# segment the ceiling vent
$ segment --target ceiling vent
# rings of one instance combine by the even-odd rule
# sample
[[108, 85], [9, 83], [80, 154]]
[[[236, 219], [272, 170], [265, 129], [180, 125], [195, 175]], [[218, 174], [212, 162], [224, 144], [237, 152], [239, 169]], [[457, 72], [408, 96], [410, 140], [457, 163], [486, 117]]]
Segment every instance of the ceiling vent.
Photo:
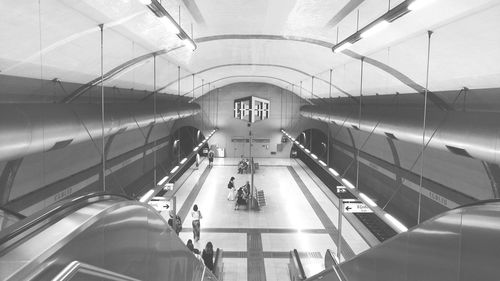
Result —
[[396, 140], [398, 140], [398, 139], [395, 135], [391, 133], [385, 132], [385, 134], [388, 138]]
[[452, 146], [446, 145], [445, 145], [448, 150], [453, 153], [459, 155], [466, 157], [472, 158], [472, 156], [464, 149]]

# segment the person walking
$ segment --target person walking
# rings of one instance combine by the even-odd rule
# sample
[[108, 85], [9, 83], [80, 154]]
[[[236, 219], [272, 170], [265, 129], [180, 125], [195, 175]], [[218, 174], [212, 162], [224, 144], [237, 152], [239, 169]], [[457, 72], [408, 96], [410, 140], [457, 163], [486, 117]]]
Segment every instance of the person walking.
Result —
[[233, 177], [231, 177], [229, 182], [228, 183], [227, 187], [229, 190], [227, 197], [227, 199], [232, 201], [235, 200], [235, 189], [234, 182], [235, 178]]
[[200, 219], [202, 219], [202, 215], [200, 210], [199, 210], [197, 205], [196, 204], [193, 206], [193, 210], [191, 213], [192, 220], [193, 234], [193, 238], [196, 242], [199, 241], [200, 237]]

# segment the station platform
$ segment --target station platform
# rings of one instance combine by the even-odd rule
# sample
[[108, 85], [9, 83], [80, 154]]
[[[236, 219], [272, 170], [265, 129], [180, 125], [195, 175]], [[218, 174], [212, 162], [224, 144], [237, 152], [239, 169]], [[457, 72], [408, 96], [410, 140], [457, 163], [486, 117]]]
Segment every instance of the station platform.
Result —
[[[289, 252], [295, 248], [299, 253], [306, 273], [309, 277], [324, 269], [324, 254], [328, 248], [337, 253], [338, 221], [338, 211], [332, 193], [324, 189], [305, 164], [296, 159], [257, 158], [254, 161], [259, 163], [259, 168], [254, 175], [254, 185], [265, 193], [266, 203], [259, 211], [248, 210], [244, 207], [234, 211], [234, 201], [227, 200], [227, 184], [231, 176], [235, 176], [235, 187], [240, 187], [250, 180], [250, 174], [237, 174], [237, 166], [238, 158], [216, 158], [212, 168], [207, 167], [207, 161], [203, 161], [198, 170], [189, 170], [176, 191], [177, 211], [183, 222], [183, 229], [179, 236], [184, 242], [193, 238], [190, 213], [195, 203], [202, 213], [200, 240], [193, 245], [201, 251], [210, 240], [216, 248], [224, 249], [224, 280], [286, 280], [288, 275]], [[343, 241], [342, 250], [343, 260], [367, 250], [371, 246], [348, 221], [344, 218], [342, 232]], [[168, 219], [168, 214], [163, 213], [164, 218]]]

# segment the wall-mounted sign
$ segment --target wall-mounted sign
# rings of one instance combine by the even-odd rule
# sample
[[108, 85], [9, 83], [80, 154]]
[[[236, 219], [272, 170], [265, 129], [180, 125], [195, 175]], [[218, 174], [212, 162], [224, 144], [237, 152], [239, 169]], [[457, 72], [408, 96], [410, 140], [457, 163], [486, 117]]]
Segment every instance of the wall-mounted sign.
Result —
[[270, 106], [270, 101], [268, 100], [252, 96], [247, 97], [234, 100], [234, 118], [240, 119], [248, 122], [253, 123], [257, 121], [264, 120], [269, 118]]
[[373, 212], [367, 205], [360, 201], [344, 200], [343, 203], [343, 212], [346, 213], [371, 213]]

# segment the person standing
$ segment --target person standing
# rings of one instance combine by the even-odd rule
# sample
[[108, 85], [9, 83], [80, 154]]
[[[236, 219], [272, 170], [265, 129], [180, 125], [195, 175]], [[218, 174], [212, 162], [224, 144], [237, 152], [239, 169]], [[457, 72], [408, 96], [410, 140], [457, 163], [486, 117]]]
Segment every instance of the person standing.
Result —
[[235, 189], [234, 182], [235, 178], [233, 177], [231, 177], [229, 182], [228, 183], [227, 187], [229, 190], [229, 192], [227, 196], [227, 199], [232, 201], [235, 200]]
[[209, 167], [213, 167], [214, 153], [211, 149], [208, 154], [209, 166]]
[[211, 242], [208, 242], [206, 245], [205, 249], [202, 252], [202, 258], [206, 267], [209, 268], [213, 273], [214, 269], [214, 255], [213, 246]]
[[193, 211], [191, 212], [192, 220], [193, 234], [193, 238], [196, 242], [199, 241], [200, 237], [200, 219], [202, 219], [202, 215], [200, 210], [199, 210], [197, 205], [195, 204], [193, 207]]

